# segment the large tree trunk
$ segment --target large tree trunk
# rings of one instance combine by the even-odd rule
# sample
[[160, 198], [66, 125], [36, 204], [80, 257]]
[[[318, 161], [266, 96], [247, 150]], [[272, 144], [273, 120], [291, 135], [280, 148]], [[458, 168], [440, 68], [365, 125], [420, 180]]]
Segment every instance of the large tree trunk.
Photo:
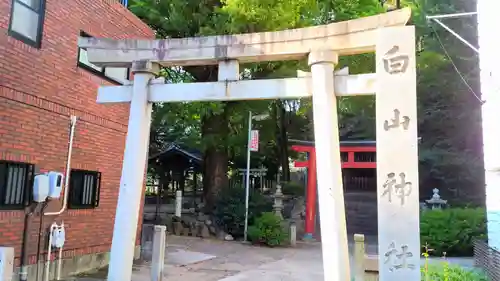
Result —
[[203, 118], [202, 129], [203, 138], [208, 140], [217, 138], [217, 143], [210, 143], [207, 147], [204, 154], [203, 173], [204, 171], [203, 186], [205, 202], [205, 208], [208, 213], [213, 209], [217, 195], [220, 189], [228, 185], [228, 159], [227, 146], [224, 140], [228, 133], [228, 122], [226, 112], [219, 115], [210, 115]]
[[278, 133], [278, 137], [279, 141], [278, 144], [280, 151], [280, 165], [282, 168], [282, 180], [286, 182], [290, 181], [290, 170], [289, 163], [288, 144], [287, 121], [288, 121], [287, 114], [283, 101], [277, 101], [277, 105], [278, 107], [277, 111], [279, 118]]
[[208, 213], [214, 208], [217, 195], [220, 189], [228, 184], [228, 179], [227, 175], [228, 167], [227, 162], [228, 158], [226, 153], [213, 148], [205, 150], [205, 156], [204, 175], [203, 179], [204, 189], [203, 189], [205, 201], [205, 208]]
[[288, 151], [288, 142], [287, 123], [287, 119], [286, 112], [283, 101], [277, 99], [272, 105], [272, 110], [271, 114], [275, 122], [275, 134], [276, 142], [275, 151], [277, 160], [276, 164], [282, 168], [282, 172], [280, 176], [281, 181], [290, 181], [290, 170], [288, 158], [289, 158]]
[[[226, 103], [226, 107], [222, 113], [216, 115], [212, 113], [202, 117], [202, 138], [208, 142], [204, 152], [203, 171], [203, 192], [205, 204], [205, 209], [208, 213], [213, 209], [217, 195], [220, 189], [228, 184], [228, 156], [226, 139], [229, 132], [228, 118], [230, 109], [228, 106], [231, 103]], [[197, 82], [210, 82], [217, 81], [217, 66], [197, 66], [184, 68], [194, 77]]]

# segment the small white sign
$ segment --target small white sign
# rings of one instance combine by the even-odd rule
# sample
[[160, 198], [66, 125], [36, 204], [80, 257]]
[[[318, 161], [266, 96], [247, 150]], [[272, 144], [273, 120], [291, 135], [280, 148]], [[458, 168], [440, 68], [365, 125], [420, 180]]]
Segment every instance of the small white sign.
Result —
[[252, 130], [251, 132], [250, 141], [250, 145], [249, 143], [250, 149], [250, 151], [254, 151], [252, 152], [258, 151], [259, 147], [259, 131], [257, 130]]

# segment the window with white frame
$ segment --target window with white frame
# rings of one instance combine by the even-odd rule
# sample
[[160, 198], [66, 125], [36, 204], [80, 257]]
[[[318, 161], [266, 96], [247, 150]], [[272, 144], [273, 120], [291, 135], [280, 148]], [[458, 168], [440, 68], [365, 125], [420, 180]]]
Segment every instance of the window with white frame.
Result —
[[11, 36], [25, 43], [37, 48], [41, 47], [45, 9], [45, 0], [12, 0], [10, 22], [8, 31]]
[[[108, 80], [122, 84], [129, 80], [129, 73], [130, 69], [121, 67], [100, 67], [93, 64], [89, 62], [87, 55], [87, 50], [83, 48], [79, 48], [78, 57], [78, 66], [90, 71], [97, 75], [102, 77]], [[90, 35], [82, 31], [80, 34], [81, 37], [91, 37]]]

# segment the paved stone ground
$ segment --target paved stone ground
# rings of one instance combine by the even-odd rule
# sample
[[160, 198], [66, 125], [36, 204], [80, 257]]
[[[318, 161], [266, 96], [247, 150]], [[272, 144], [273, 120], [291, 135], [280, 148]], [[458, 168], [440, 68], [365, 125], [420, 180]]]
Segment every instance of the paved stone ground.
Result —
[[[239, 280], [247, 280], [245, 279], [230, 279], [242, 272], [254, 271], [261, 267], [271, 265], [286, 258], [295, 260], [298, 254], [304, 252], [315, 254], [318, 252], [309, 247], [302, 246], [295, 249], [285, 248], [273, 249], [262, 247], [255, 247], [237, 242], [226, 242], [215, 240], [202, 240], [198, 238], [193, 238], [169, 236], [167, 240], [167, 254], [165, 274], [166, 280], [202, 281], [215, 281], [222, 280], [226, 281]], [[134, 277], [145, 276], [149, 276], [149, 268], [145, 268], [136, 273]], [[146, 279], [134, 279], [134, 281], [141, 281]], [[274, 278], [268, 280], [282, 280]], [[314, 244], [313, 248], [319, 246]], [[267, 272], [264, 267], [263, 272]], [[285, 280], [295, 280], [289, 278]]]
[[[168, 236], [167, 241], [167, 256], [165, 260], [165, 280], [202, 281], [278, 281], [282, 280], [291, 281], [299, 280], [303, 281], [322, 280], [322, 268], [321, 247], [320, 243], [301, 243], [295, 248], [269, 248], [246, 245], [239, 242], [227, 242], [212, 240], [203, 240], [199, 238]], [[149, 262], [144, 262], [135, 266], [132, 281], [149, 281]], [[107, 274], [106, 269], [99, 272], [75, 279], [79, 281], [104, 280]], [[449, 262], [469, 267], [473, 266], [472, 259], [451, 259]], [[369, 254], [374, 254], [377, 248], [368, 240], [367, 250]]]

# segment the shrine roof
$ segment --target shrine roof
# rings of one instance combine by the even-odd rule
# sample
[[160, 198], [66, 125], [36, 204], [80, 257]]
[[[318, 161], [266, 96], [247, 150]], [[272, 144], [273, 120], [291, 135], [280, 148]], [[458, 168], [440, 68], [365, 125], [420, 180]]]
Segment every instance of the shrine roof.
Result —
[[171, 156], [175, 154], [179, 154], [198, 164], [202, 162], [203, 160], [203, 156], [202, 152], [196, 149], [190, 148], [186, 146], [176, 143], [170, 143], [167, 147], [160, 152], [149, 157], [149, 161], [158, 160], [162, 160]]

